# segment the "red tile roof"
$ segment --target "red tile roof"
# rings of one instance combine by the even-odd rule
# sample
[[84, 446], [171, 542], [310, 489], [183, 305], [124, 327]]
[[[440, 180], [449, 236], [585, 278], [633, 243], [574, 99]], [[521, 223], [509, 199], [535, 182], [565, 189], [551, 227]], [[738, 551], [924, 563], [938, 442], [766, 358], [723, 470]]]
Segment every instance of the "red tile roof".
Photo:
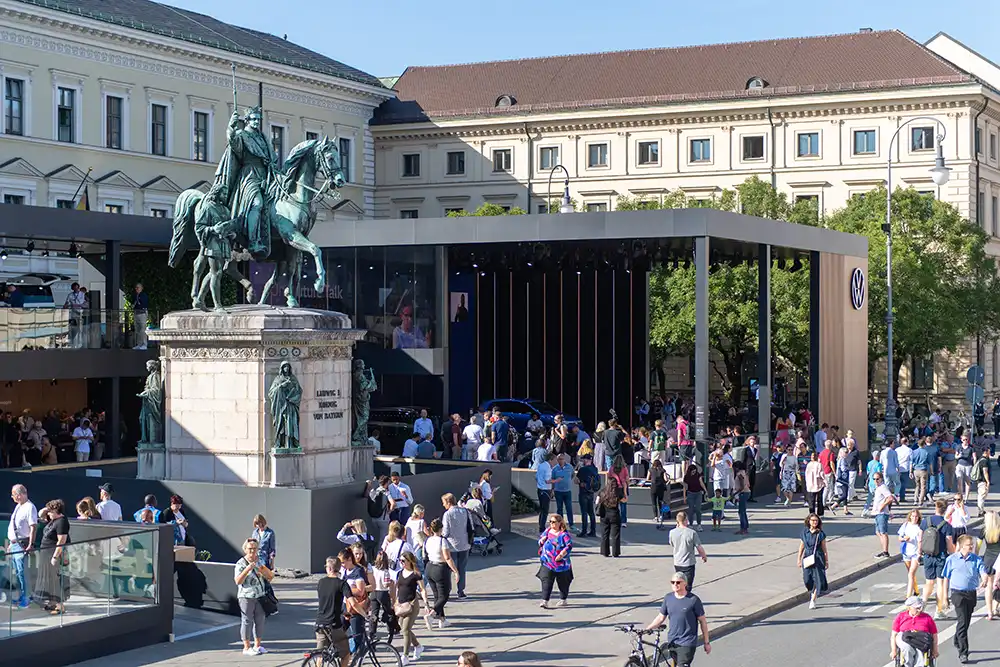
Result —
[[[580, 108], [617, 107], [762, 96], [782, 96], [819, 92], [888, 89], [971, 82], [974, 78], [899, 31], [891, 30], [836, 35], [727, 44], [600, 53], [456, 65], [407, 68], [395, 86], [399, 98], [382, 104], [375, 121], [381, 123], [417, 122], [434, 118], [512, 114]], [[767, 83], [763, 91], [747, 91], [748, 81], [758, 76]], [[512, 107], [498, 109], [496, 100], [506, 94], [516, 101]]]

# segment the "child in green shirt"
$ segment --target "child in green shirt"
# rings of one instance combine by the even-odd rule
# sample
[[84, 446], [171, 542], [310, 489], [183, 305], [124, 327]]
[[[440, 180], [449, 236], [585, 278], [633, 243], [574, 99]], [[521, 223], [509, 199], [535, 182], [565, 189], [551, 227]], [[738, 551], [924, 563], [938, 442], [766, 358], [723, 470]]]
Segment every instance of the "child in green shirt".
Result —
[[721, 523], [725, 506], [726, 498], [723, 496], [721, 488], [716, 488], [714, 497], [711, 498], [712, 508], [712, 517], [713, 525], [712, 530], [717, 531], [721, 529]]

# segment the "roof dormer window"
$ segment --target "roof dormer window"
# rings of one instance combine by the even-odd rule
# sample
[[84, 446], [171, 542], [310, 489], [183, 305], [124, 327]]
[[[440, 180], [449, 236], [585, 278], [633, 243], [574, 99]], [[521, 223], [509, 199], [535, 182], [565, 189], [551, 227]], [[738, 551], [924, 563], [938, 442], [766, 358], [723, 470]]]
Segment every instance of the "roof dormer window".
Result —
[[507, 108], [512, 106], [516, 104], [516, 100], [513, 96], [508, 94], [500, 95], [496, 100], [495, 105], [496, 108]]
[[760, 90], [767, 86], [767, 82], [760, 77], [753, 77], [747, 81], [746, 89], [751, 91]]

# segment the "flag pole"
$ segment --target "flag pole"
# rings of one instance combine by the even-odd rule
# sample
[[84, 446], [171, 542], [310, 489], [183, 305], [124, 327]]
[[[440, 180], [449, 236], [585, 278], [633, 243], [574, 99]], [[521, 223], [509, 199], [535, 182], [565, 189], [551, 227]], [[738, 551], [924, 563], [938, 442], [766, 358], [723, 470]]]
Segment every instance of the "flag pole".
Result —
[[73, 206], [75, 207], [77, 203], [77, 198], [86, 181], [94, 167], [89, 167], [84, 177], [78, 186], [77, 190], [74, 194], [72, 201], [73, 201]]

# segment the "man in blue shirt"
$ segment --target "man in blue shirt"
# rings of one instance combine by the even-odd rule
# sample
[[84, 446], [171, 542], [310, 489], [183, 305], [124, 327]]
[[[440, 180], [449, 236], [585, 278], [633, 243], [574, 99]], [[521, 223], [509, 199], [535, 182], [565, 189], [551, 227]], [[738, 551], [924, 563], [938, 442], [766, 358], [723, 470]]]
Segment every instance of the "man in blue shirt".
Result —
[[552, 456], [551, 452], [544, 451], [536, 469], [536, 490], [539, 509], [538, 525], [540, 534], [546, 529], [548, 518], [553, 482], [552, 467], [550, 463]]
[[[942, 488], [948, 493], [954, 492], [955, 488], [955, 472], [957, 465], [953, 436], [949, 433], [945, 433], [943, 441], [940, 443], [941, 465], [941, 473], [943, 477], [943, 487], [939, 486], [939, 489]], [[939, 484], [942, 481], [939, 477]]]
[[688, 576], [682, 572], [675, 572], [671, 579], [672, 592], [666, 595], [657, 616], [648, 626], [648, 631], [657, 628], [668, 622], [668, 633], [667, 637], [668, 655], [678, 667], [691, 667], [698, 644], [698, 634], [700, 628], [705, 654], [711, 653], [709, 630], [703, 604], [699, 597], [688, 591]]
[[987, 579], [986, 569], [983, 560], [973, 552], [974, 538], [970, 535], [962, 535], [958, 540], [958, 551], [947, 558], [942, 576], [949, 582], [949, 594], [956, 611], [957, 620], [954, 643], [959, 655], [959, 662], [963, 664], [967, 663], [969, 650], [968, 639], [968, 630], [977, 599], [977, 588], [985, 586]]
[[913, 451], [910, 458], [910, 466], [911, 470], [910, 475], [914, 482], [915, 488], [915, 501], [918, 506], [923, 506], [926, 501], [927, 493], [927, 485], [929, 476], [930, 458], [927, 449], [927, 441], [918, 442], [918, 448]]
[[596, 522], [594, 498], [601, 485], [600, 474], [593, 462], [593, 453], [585, 453], [580, 458], [581, 464], [576, 473], [576, 482], [579, 487], [578, 491], [582, 523], [581, 531], [577, 533], [577, 537], [596, 537]]
[[497, 419], [491, 429], [491, 434], [492, 442], [496, 450], [498, 459], [501, 461], [506, 461], [507, 450], [509, 443], [510, 428], [508, 423], [501, 413], [497, 413]]
[[934, 435], [925, 436], [926, 449], [929, 463], [928, 490], [928, 494], [929, 498], [934, 499], [935, 495], [944, 492], [940, 477], [940, 447]]
[[899, 493], [900, 489], [900, 473], [896, 449], [897, 445], [896, 441], [890, 440], [880, 454], [880, 459], [883, 469], [882, 471], [887, 485], [893, 494]]
[[552, 469], [552, 475], [554, 491], [557, 507], [556, 512], [565, 518], [571, 531], [574, 530], [572, 499], [572, 481], [575, 470], [566, 460], [566, 454], [559, 453], [556, 458], [556, 464]]

